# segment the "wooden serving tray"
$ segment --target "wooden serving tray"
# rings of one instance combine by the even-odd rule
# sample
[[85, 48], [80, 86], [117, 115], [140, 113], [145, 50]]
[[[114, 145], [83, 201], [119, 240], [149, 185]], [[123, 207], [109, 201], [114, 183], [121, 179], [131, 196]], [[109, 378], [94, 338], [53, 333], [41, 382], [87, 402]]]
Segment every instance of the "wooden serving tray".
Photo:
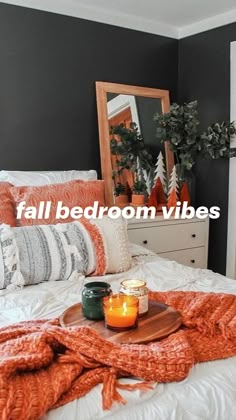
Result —
[[181, 315], [173, 308], [164, 304], [149, 300], [149, 310], [147, 314], [138, 319], [138, 328], [132, 329], [122, 332], [118, 332], [107, 329], [105, 326], [104, 320], [98, 321], [89, 320], [84, 317], [81, 303], [73, 305], [63, 312], [59, 319], [62, 327], [83, 326], [89, 326], [95, 330], [105, 339], [117, 343], [137, 344], [142, 343], [147, 343], [168, 336], [179, 328], [182, 323]]

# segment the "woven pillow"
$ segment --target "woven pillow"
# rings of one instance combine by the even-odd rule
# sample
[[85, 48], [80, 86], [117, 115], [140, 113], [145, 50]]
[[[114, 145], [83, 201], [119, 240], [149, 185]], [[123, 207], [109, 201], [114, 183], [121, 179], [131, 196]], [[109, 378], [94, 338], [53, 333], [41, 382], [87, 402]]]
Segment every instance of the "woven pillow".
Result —
[[7, 225], [0, 225], [0, 289], [8, 288], [13, 289], [22, 288], [24, 285], [35, 284], [45, 281], [58, 280], [74, 280], [78, 279], [83, 275], [87, 275], [94, 272], [96, 264], [95, 250], [91, 236], [87, 229], [80, 222], [75, 222], [68, 224], [32, 226], [11, 228]]
[[12, 228], [7, 225], [0, 225], [0, 289], [14, 290], [30, 284], [36, 284], [44, 281], [57, 280], [79, 280], [82, 275], [95, 275], [100, 276], [109, 273], [116, 273], [128, 270], [131, 265], [131, 257], [129, 252], [126, 221], [121, 218], [114, 221], [107, 216], [102, 219], [88, 220], [83, 219], [79, 222], [51, 225], [38, 225]]
[[121, 217], [116, 219], [112, 219], [105, 215], [102, 219], [91, 219], [90, 223], [96, 226], [99, 230], [102, 236], [104, 245], [106, 262], [106, 273], [117, 273], [121, 272], [126, 271], [131, 267], [131, 257], [129, 251], [129, 244], [127, 230], [127, 221]]
[[25, 201], [25, 207], [33, 206], [38, 209], [41, 201], [46, 202], [51, 202], [51, 207], [49, 217], [48, 219], [39, 218], [33, 219], [26, 219], [23, 211], [22, 216], [17, 222], [18, 226], [23, 226], [39, 224], [52, 224], [70, 222], [75, 220], [70, 216], [64, 219], [56, 219], [56, 213], [58, 201], [62, 201], [63, 205], [70, 209], [79, 205], [83, 209], [88, 206], [93, 206], [94, 201], [98, 201], [99, 206], [105, 206], [104, 191], [104, 181], [100, 180], [90, 181], [74, 180], [65, 183], [40, 186], [32, 186], [12, 187], [10, 191], [13, 197], [16, 207], [20, 202]]
[[10, 189], [12, 185], [6, 182], [0, 182], [0, 224], [5, 223], [5, 224], [9, 224], [11, 226], [16, 226], [16, 221], [15, 214], [14, 205], [11, 194], [10, 193]]

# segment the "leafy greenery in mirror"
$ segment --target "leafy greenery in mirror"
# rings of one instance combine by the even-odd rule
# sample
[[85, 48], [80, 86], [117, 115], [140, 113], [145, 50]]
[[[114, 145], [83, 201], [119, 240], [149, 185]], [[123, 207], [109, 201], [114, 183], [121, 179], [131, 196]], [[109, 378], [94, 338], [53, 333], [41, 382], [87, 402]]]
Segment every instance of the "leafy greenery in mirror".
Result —
[[230, 143], [232, 138], [236, 133], [236, 127], [234, 123], [227, 122], [215, 123], [206, 129], [203, 133], [199, 133], [199, 121], [197, 108], [198, 104], [197, 101], [183, 104], [185, 105], [172, 104], [168, 113], [164, 114], [155, 113], [154, 120], [157, 125], [157, 136], [162, 142], [169, 141], [169, 149], [174, 152], [176, 158], [176, 162], [189, 171], [194, 165], [197, 153], [203, 156], [207, 155], [214, 159], [224, 157], [231, 157], [236, 156], [236, 152], [232, 149], [230, 151]]
[[114, 192], [115, 196], [117, 197], [126, 193], [126, 189], [125, 185], [119, 182], [117, 186], [115, 187]]
[[142, 177], [143, 171], [144, 170], [148, 171], [153, 170], [153, 166], [152, 157], [146, 148], [142, 137], [138, 130], [137, 125], [133, 121], [128, 129], [123, 123], [117, 126], [111, 127], [110, 132], [112, 136], [110, 143], [111, 153], [112, 155], [116, 156], [116, 161], [117, 171], [113, 171], [113, 180], [117, 175], [121, 174], [124, 169], [130, 170], [133, 172], [135, 181]]
[[141, 180], [136, 180], [138, 181], [135, 181], [132, 187], [132, 191], [133, 193], [139, 195], [148, 193], [147, 192], [147, 188], [145, 182]]

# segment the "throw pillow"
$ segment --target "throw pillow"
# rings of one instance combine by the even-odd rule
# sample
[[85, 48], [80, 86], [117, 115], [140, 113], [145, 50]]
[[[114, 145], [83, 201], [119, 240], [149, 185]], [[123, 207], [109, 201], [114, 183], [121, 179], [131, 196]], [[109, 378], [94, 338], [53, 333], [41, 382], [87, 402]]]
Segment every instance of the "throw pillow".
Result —
[[7, 225], [0, 225], [0, 289], [6, 288], [11, 290], [24, 287], [24, 285], [35, 284], [45, 281], [60, 280], [75, 280], [85, 275], [91, 274], [95, 270], [96, 262], [94, 248], [90, 235], [82, 223], [77, 222], [64, 225], [48, 225], [20, 227], [12, 228]]
[[16, 226], [16, 222], [14, 206], [13, 200], [10, 191], [10, 189], [12, 185], [6, 182], [0, 182], [0, 224], [5, 223], [5, 224], [9, 224], [11, 226]]
[[121, 272], [126, 271], [131, 267], [131, 257], [129, 251], [129, 244], [127, 230], [127, 222], [124, 218], [120, 217], [116, 219], [113, 219], [108, 216], [105, 216], [101, 219], [91, 219], [90, 223], [94, 225], [98, 228], [103, 239], [106, 261], [106, 273], [117, 273]]
[[25, 207], [34, 207], [39, 210], [40, 202], [50, 202], [51, 206], [48, 218], [40, 217], [36, 217], [35, 219], [31, 219], [26, 218], [23, 211], [21, 218], [17, 220], [17, 225], [22, 226], [40, 224], [52, 224], [70, 222], [74, 221], [75, 219], [69, 215], [65, 218], [55, 218], [59, 200], [62, 202], [62, 206], [66, 206], [70, 209], [79, 205], [83, 209], [88, 206], [93, 206], [94, 201], [98, 201], [99, 206], [105, 206], [104, 189], [104, 180], [87, 181], [79, 180], [74, 180], [65, 183], [40, 186], [32, 186], [12, 187], [10, 191], [13, 197], [16, 208], [20, 202], [25, 202]]

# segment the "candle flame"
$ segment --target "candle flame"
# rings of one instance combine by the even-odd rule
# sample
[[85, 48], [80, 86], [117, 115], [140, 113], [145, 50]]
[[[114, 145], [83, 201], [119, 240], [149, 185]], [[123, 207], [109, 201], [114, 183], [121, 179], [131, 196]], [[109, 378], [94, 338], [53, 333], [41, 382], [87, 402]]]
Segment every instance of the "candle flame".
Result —
[[124, 316], [127, 312], [127, 304], [125, 301], [123, 304], [123, 314]]

